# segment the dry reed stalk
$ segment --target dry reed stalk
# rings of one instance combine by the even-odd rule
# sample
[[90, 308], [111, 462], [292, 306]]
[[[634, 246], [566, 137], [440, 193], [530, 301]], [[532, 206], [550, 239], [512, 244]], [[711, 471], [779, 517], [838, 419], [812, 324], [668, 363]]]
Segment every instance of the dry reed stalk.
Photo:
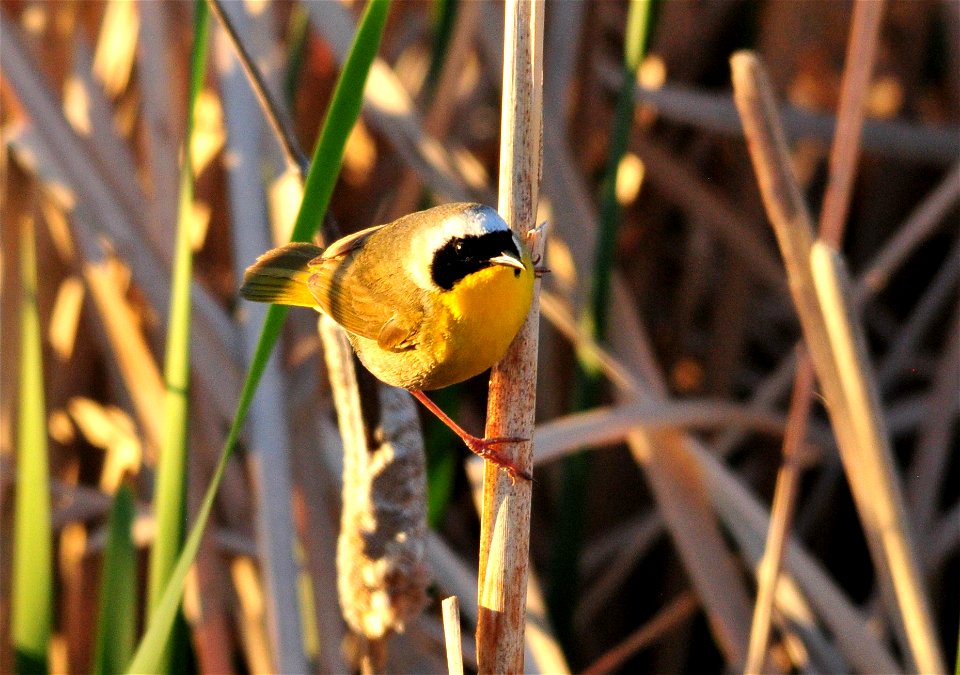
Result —
[[[862, 307], [885, 288], [894, 274], [917, 248], [936, 232], [951, 209], [960, 197], [960, 162], [953, 165], [946, 175], [912, 212], [894, 234], [875, 255], [858, 277], [854, 289], [854, 306]], [[764, 380], [755, 390], [750, 404], [763, 407], [772, 406], [789, 388], [795, 368], [795, 352], [791, 351]], [[724, 455], [742, 440], [742, 432], [734, 430], [724, 434], [715, 446], [720, 454]], [[893, 357], [892, 349], [885, 358], [878, 375], [882, 389], [892, 375], [888, 372], [887, 361]], [[936, 285], [948, 283], [943, 277], [949, 277], [956, 271], [948, 265], [936, 279]], [[902, 332], [894, 347], [902, 341], [907, 342], [911, 337]], [[918, 314], [925, 303], [921, 301], [914, 312]], [[948, 258], [948, 262], [957, 254], [956, 250]], [[932, 284], [928, 293], [934, 292]]]
[[782, 451], [783, 457], [776, 481], [766, 548], [757, 572], [758, 586], [746, 663], [744, 673], [762, 673], [766, 654], [776, 589], [780, 574], [788, 535], [791, 527], [799, 485], [800, 471], [798, 456], [801, 450], [812, 405], [812, 393], [815, 379], [812, 364], [805, 354], [801, 352], [789, 409], [787, 428]]
[[618, 671], [635, 654], [655, 642], [680, 624], [693, 618], [698, 608], [697, 599], [690, 591], [682, 593], [663, 608], [647, 622], [639, 627], [620, 643], [582, 671], [583, 675], [601, 675]]
[[[532, 485], [528, 480], [515, 483], [494, 465], [485, 463], [479, 570], [477, 646], [479, 670], [483, 673], [518, 673], [523, 671], [525, 612], [529, 558], [529, 534]], [[539, 189], [542, 153], [542, 76], [544, 3], [540, 0], [509, 0], [505, 7], [504, 56], [498, 210], [509, 225], [523, 237], [534, 227]], [[533, 305], [523, 327], [502, 361], [493, 368], [490, 379], [486, 435], [532, 438], [534, 423], [539, 302], [535, 291]], [[514, 444], [516, 464], [525, 472], [532, 469], [532, 442]]]
[[[636, 89], [636, 104], [646, 104], [656, 108], [658, 118], [694, 127], [701, 131], [710, 131], [742, 137], [742, 128], [735, 107], [728, 94], [711, 93], [698, 88], [668, 83], [656, 88], [648, 88], [638, 82]], [[873, 119], [865, 121], [861, 143], [872, 155], [914, 163], [936, 165], [955, 161], [958, 148], [956, 127], [932, 127], [899, 120], [882, 120]], [[837, 120], [834, 115], [786, 104], [779, 107], [787, 137], [791, 140], [810, 139], [827, 142], [835, 137]], [[620, 86], [621, 78], [618, 67], [612, 63], [600, 62], [594, 68], [606, 89], [615, 90]]]
[[[812, 223], [792, 174], [783, 133], [779, 125], [769, 83], [758, 60], [749, 53], [737, 53], [731, 59], [735, 95], [766, 208], [780, 244], [798, 314], [825, 397], [851, 487], [864, 527], [881, 583], [903, 645], [921, 671], [940, 672], [944, 670], [913, 554], [899, 487], [884, 432], [878, 423], [882, 418], [869, 389], [862, 352], [838, 336], [850, 329], [846, 299], [839, 298], [840, 305], [832, 316], [838, 323], [833, 331], [828, 330], [826, 309], [821, 305], [811, 267], [811, 253], [814, 249]], [[853, 361], [841, 363], [835, 350], [841, 347]], [[832, 265], [824, 263], [827, 278], [836, 272]], [[841, 341], [831, 343], [830, 335]], [[839, 372], [843, 366], [846, 376]]]
[[744, 426], [765, 434], [782, 435], [787, 425], [782, 415], [760, 411], [721, 400], [676, 400], [632, 400], [615, 406], [599, 407], [580, 413], [574, 413], [540, 424], [535, 433], [535, 465], [555, 460], [567, 454], [575, 441], [585, 446], [598, 447], [620, 443], [634, 429], [641, 427], [651, 430], [664, 429], [681, 429]]
[[[745, 586], [715, 520], [701, 494], [672, 489], [671, 482], [700, 481], [695, 473], [687, 472], [689, 455], [685, 444], [677, 444], [674, 432], [656, 432], [648, 435], [632, 434], [628, 439], [635, 459], [651, 477], [658, 504], [665, 514], [684, 564], [697, 588], [721, 648], [730, 662], [740, 662], [744, 656], [749, 628], [749, 607]], [[551, 124], [544, 128], [544, 149], [550, 151], [551, 161], [544, 164], [546, 170], [544, 188], [552, 201], [553, 225], [565, 241], [576, 241], [577, 245], [569, 250], [578, 269], [586, 269], [592, 264], [597, 226], [595, 210], [564, 139], [556, 137], [564, 126]], [[662, 398], [666, 396], [666, 388], [647, 340], [636, 315], [635, 304], [622, 280], [614, 275], [610, 341], [614, 351], [638, 374], [642, 374], [647, 380], [630, 396]], [[482, 36], [488, 61], [493, 64], [500, 58], [495, 39], [495, 30], [492, 25]], [[653, 443], [661, 445], [656, 453], [650, 451]]]
[[936, 517], [938, 499], [943, 491], [943, 483], [949, 474], [948, 467], [950, 459], [952, 433], [960, 390], [957, 384], [960, 380], [960, 308], [957, 308], [946, 336], [942, 354], [934, 371], [932, 386], [926, 400], [927, 413], [921, 422], [915, 452], [907, 472], [907, 495], [916, 529], [924, 539]]
[[[855, 5], [847, 51], [838, 115], [837, 131], [829, 156], [829, 174], [819, 226], [820, 237], [836, 249], [841, 247], [860, 150], [860, 139], [869, 82], [872, 71], [884, 2], [859, 0]], [[758, 673], [763, 669], [772, 613], [774, 591], [782, 564], [787, 530], [791, 527], [801, 472], [795, 458], [804, 440], [815, 384], [814, 366], [806, 350], [800, 348], [790, 406], [790, 425], [783, 446], [782, 466], [777, 476], [767, 546], [758, 574], [758, 588], [745, 673]]]
[[[294, 558], [295, 542], [292, 510], [287, 398], [287, 379], [275, 356], [266, 365], [251, 406], [247, 423], [248, 465], [259, 497], [255, 500], [255, 520], [268, 632], [275, 669], [284, 672], [303, 672], [308, 668], [303, 651], [303, 631], [298, 602], [295, 580], [302, 569]], [[264, 101], [252, 95], [247, 79], [256, 69], [240, 69], [231, 48], [238, 49], [247, 60], [251, 57], [246, 48], [236, 48], [241, 34], [246, 37], [253, 54], [264, 54], [269, 48], [264, 39], [268, 34], [263, 23], [257, 25], [245, 14], [240, 14], [237, 26], [214, 32], [213, 55], [219, 79], [226, 124], [231, 131], [227, 139], [226, 149], [232, 159], [226, 166], [228, 198], [232, 228], [231, 245], [234, 259], [238, 264], [234, 274], [238, 286], [242, 281], [244, 264], [271, 247], [260, 162], [261, 142], [264, 129], [259, 107]], [[260, 330], [268, 308], [264, 305], [247, 304], [240, 327], [246, 360], [252, 360], [260, 337]]]
[[[850, 603], [842, 589], [838, 587], [814, 557], [795, 538], [789, 538], [785, 566], [792, 578], [782, 575], [777, 586], [777, 605], [779, 611], [784, 611], [783, 594], [794, 584], [801, 589], [812, 610], [830, 632], [840, 651], [853, 670], [870, 673], [896, 673], [902, 670], [869, 625], [864, 614]], [[735, 475], [711, 453], [702, 448], [694, 447], [694, 453], [703, 469], [717, 512], [738, 543], [746, 558], [757, 565], [762, 557], [765, 533], [769, 530], [769, 519], [764, 508]], [[811, 615], [801, 621], [811, 625], [816, 620]]]
[[[104, 173], [89, 140], [78, 136], [62, 113], [62, 105], [50, 89], [30, 56], [17, 30], [4, 16], [0, 16], [0, 39], [4, 44], [4, 75], [25, 107], [30, 110], [33, 124], [19, 136], [19, 147], [31, 160], [32, 168], [44, 184], [55, 187], [57, 196], [70, 203], [75, 230], [85, 230], [95, 241], [99, 235], [109, 239], [116, 250], [128, 263], [134, 279], [158, 313], [165, 314], [168, 306], [169, 272], [161, 261], [168, 257], [153, 249], [146, 233], [146, 218], [141, 210], [132, 212]], [[232, 322], [219, 304], [203, 286], [195, 283], [193, 291], [194, 312], [191, 360], [199, 377], [210, 384], [209, 390], [224, 418], [229, 420], [236, 402], [235, 397], [239, 390], [238, 343]], [[209, 379], [215, 373], [216, 383]], [[84, 200], [74, 199], [83, 194]]]

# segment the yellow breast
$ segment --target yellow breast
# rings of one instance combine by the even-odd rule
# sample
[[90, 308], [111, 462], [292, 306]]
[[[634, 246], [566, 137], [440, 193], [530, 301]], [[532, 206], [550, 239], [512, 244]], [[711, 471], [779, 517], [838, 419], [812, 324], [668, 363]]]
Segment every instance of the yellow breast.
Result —
[[442, 306], [437, 323], [438, 332], [442, 337], [442, 343], [434, 345], [438, 366], [426, 388], [439, 388], [467, 379], [484, 371], [501, 359], [522, 325], [529, 311], [534, 287], [534, 274], [528, 256], [524, 256], [525, 269], [521, 271], [508, 267], [496, 266], [483, 269], [464, 278], [450, 290], [439, 295]]

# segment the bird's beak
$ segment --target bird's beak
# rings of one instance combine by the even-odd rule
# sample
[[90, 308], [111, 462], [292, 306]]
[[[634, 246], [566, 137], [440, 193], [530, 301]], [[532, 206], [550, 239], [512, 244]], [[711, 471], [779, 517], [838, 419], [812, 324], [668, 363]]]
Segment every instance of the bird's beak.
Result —
[[490, 259], [490, 264], [511, 267], [520, 270], [524, 270], [525, 267], [522, 261], [515, 254], [508, 252], [502, 252], [501, 254]]

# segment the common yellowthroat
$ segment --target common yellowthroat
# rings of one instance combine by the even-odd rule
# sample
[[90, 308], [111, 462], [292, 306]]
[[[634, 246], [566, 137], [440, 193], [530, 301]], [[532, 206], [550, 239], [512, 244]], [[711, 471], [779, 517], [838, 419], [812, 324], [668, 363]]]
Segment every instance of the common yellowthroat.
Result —
[[311, 307], [331, 317], [347, 331], [350, 342], [367, 369], [385, 383], [407, 389], [464, 441], [473, 452], [505, 469], [512, 478], [530, 476], [493, 446], [526, 440], [518, 438], [478, 438], [464, 431], [422, 392], [455, 384], [483, 372], [501, 359], [523, 323], [531, 305], [536, 269], [527, 248], [493, 208], [473, 203], [453, 203], [410, 214], [388, 224], [372, 227], [338, 240], [325, 249], [309, 243], [293, 243], [268, 251], [246, 270], [241, 296], [253, 301]]

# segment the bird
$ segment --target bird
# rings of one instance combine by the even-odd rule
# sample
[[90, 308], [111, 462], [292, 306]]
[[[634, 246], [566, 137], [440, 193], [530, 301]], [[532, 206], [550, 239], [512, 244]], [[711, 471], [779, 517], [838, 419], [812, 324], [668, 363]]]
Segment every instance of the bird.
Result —
[[326, 315], [342, 326], [361, 362], [374, 376], [389, 385], [406, 389], [462, 439], [470, 450], [506, 471], [512, 481], [532, 477], [498, 446], [528, 440], [515, 437], [480, 438], [469, 434], [423, 392], [450, 386], [482, 373], [501, 359], [521, 328], [531, 307], [536, 277], [542, 274], [522, 240], [513, 232], [494, 208], [476, 203], [450, 203], [419, 211], [338, 239], [325, 249], [312, 243], [294, 242], [265, 252], [246, 271], [239, 295], [251, 301], [309, 307]]

